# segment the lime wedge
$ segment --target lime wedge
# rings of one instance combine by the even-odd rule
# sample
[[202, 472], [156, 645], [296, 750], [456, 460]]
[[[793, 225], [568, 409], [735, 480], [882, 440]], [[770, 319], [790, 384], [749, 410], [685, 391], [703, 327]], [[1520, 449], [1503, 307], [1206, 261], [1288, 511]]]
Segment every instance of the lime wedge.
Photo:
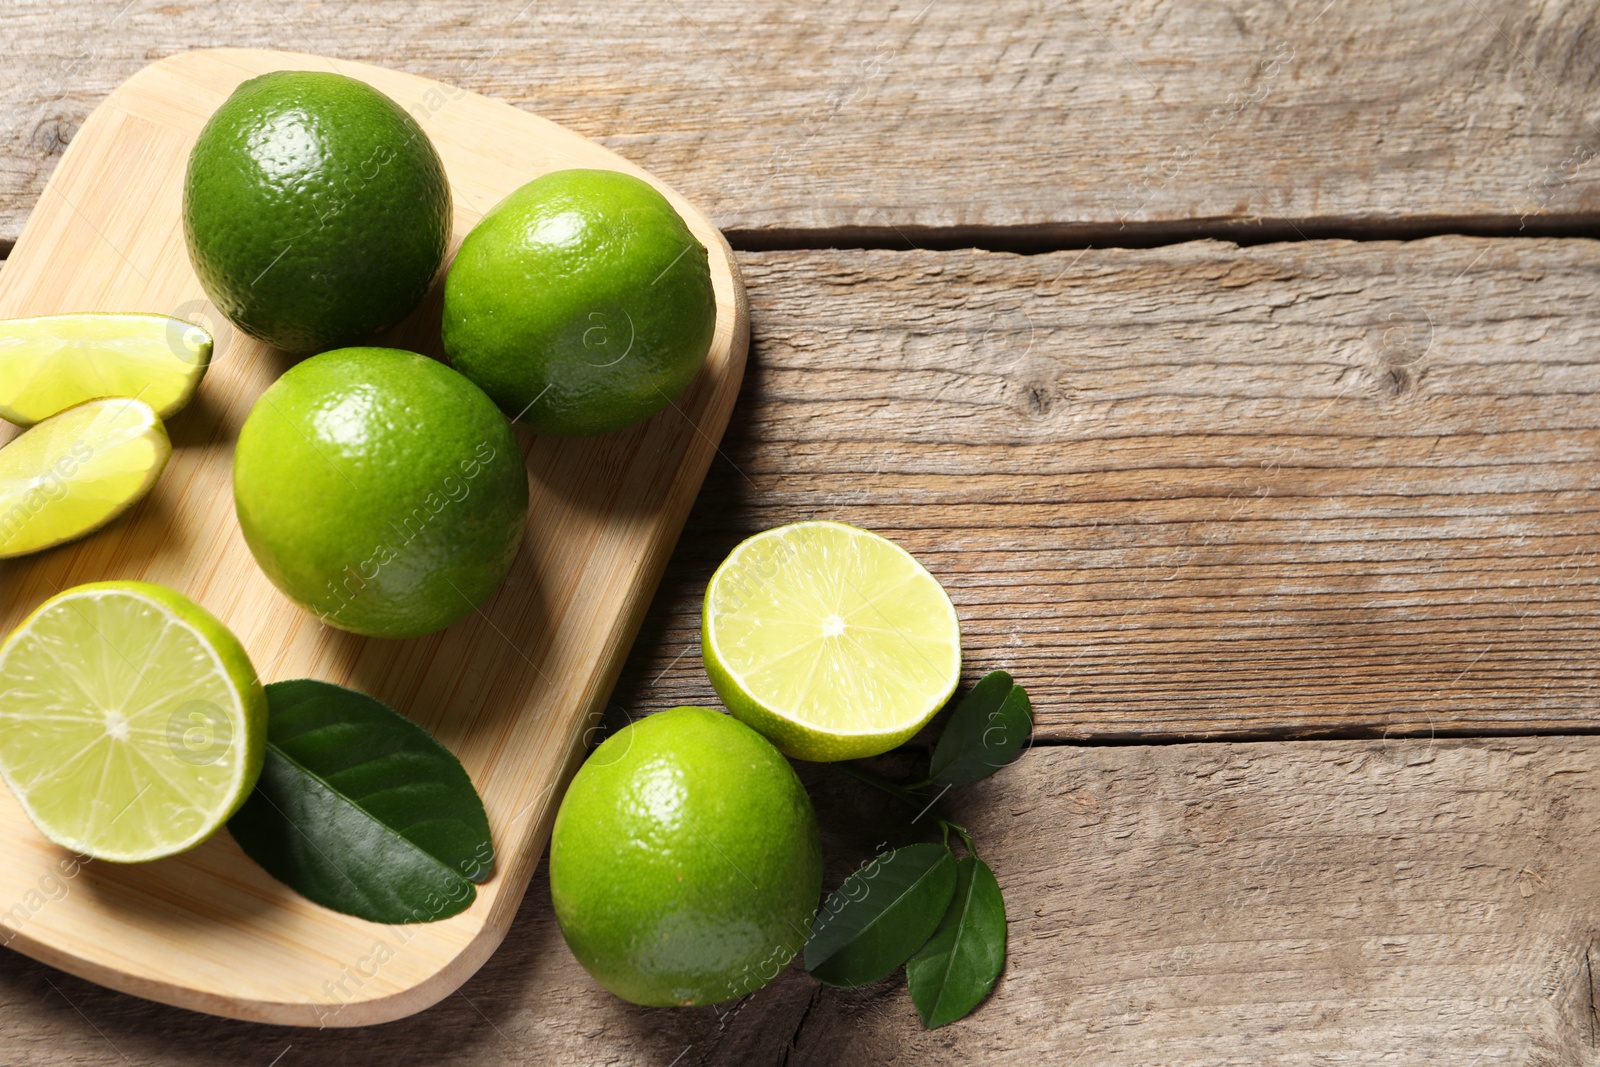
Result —
[[186, 405], [208, 367], [214, 345], [211, 335], [201, 327], [181, 319], [150, 314], [82, 313], [0, 321], [0, 417], [25, 427], [87, 400], [106, 397], [137, 397], [150, 405], [161, 418], [168, 418]]
[[904, 549], [880, 536], [837, 522], [813, 521], [775, 528], [742, 542], [715, 572], [708, 586], [703, 611], [703, 653], [708, 676], [729, 710], [794, 758], [825, 762], [884, 753], [909, 738], [938, 711], [954, 692], [960, 674], [960, 631], [954, 607], [938, 581]]
[[166, 464], [172, 450], [165, 429], [150, 406], [138, 400], [117, 398], [88, 401], [42, 421], [0, 449], [0, 559], [37, 551], [82, 536], [110, 522], [147, 493]]
[[208, 837], [238, 808], [256, 783], [265, 750], [267, 712], [264, 692], [241, 644], [220, 622], [180, 593], [148, 582], [120, 581], [77, 586], [46, 601], [0, 645], [0, 772], [35, 825], [53, 842], [92, 857], [120, 862], [151, 860], [186, 850]]

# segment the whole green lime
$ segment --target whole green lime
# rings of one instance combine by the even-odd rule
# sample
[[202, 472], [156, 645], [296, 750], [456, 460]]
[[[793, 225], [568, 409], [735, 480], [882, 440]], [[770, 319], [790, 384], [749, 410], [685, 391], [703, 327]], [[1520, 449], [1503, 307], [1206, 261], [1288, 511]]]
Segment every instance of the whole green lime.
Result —
[[370, 636], [400, 638], [435, 632], [471, 612], [505, 578], [520, 543], [529, 507], [526, 468], [507, 420], [483, 392], [452, 369], [416, 353], [384, 348], [346, 348], [314, 356], [290, 369], [261, 395], [240, 431], [233, 462], [234, 499], [241, 530], [258, 564], [279, 589], [330, 625]]
[[365, 340], [397, 323], [419, 304], [443, 262], [452, 222], [451, 196], [440, 158], [419, 124], [388, 97], [362, 82], [332, 72], [278, 71], [246, 81], [216, 110], [201, 132], [188, 162], [182, 211], [190, 259], [208, 297], [239, 329], [292, 353], [306, 353]]
[[554, 172], [526, 184], [496, 205], [467, 236], [446, 278], [442, 340], [453, 365], [486, 390], [507, 413], [545, 435], [578, 436], [610, 432], [637, 423], [663, 409], [685, 389], [703, 364], [712, 342], [717, 314], [707, 251], [665, 197], [645, 181], [619, 172], [581, 169]]
[[574, 955], [605, 988], [634, 1003], [655, 1006], [712, 1004], [753, 992], [777, 975], [802, 947], [820, 895], [822, 869], [819, 832], [809, 798], [788, 762], [768, 741], [733, 718], [704, 708], [680, 707], [649, 716], [622, 729], [596, 749], [572, 781], [553, 826], [549, 871], [556, 918]]

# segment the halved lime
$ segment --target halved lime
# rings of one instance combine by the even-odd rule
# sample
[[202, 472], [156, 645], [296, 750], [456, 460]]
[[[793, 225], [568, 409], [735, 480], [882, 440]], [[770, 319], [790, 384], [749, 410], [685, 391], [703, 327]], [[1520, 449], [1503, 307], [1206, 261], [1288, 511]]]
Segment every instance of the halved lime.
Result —
[[186, 405], [210, 363], [214, 340], [205, 329], [188, 321], [155, 314], [81, 313], [0, 321], [0, 417], [25, 427], [87, 400], [105, 397], [136, 397], [149, 404], [161, 418], [168, 418]]
[[46, 601], [0, 645], [0, 772], [35, 825], [53, 842], [92, 857], [120, 862], [146, 861], [180, 852], [201, 842], [227, 820], [254, 787], [265, 751], [267, 710], [264, 692], [240, 642], [214, 617], [178, 592], [149, 582], [117, 581], [77, 586]]
[[938, 581], [904, 549], [881, 536], [837, 522], [815, 521], [792, 524], [761, 533], [741, 543], [714, 574], [708, 586], [703, 611], [703, 654], [708, 675], [728, 709], [793, 758], [830, 761], [880, 754], [909, 739], [950, 699], [960, 675], [960, 631], [954, 607]]
[[87, 534], [113, 520], [148, 492], [172, 453], [170, 442], [162, 423], [148, 404], [128, 397], [88, 401], [42, 421], [0, 449], [0, 559], [41, 550]]

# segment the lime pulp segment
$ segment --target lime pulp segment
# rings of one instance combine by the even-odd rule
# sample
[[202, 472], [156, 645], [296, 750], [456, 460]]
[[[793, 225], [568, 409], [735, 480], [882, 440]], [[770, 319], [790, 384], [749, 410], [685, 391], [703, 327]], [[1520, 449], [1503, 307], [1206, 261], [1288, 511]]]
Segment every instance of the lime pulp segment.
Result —
[[707, 671], [732, 712], [766, 734], [786, 753], [804, 759], [844, 759], [884, 752], [910, 737], [951, 697], [960, 673], [960, 632], [953, 605], [939, 583], [904, 549], [877, 535], [835, 522], [804, 522], [765, 532], [742, 543], [715, 573], [707, 591], [703, 621]]
[[186, 405], [210, 363], [214, 340], [204, 328], [184, 320], [154, 314], [82, 313], [7, 320], [0, 320], [0, 417], [25, 427], [87, 400], [105, 397], [135, 397], [149, 404], [161, 418], [168, 418]]
[[168, 435], [152, 408], [142, 401], [126, 398], [91, 400], [40, 422], [0, 449], [0, 559], [33, 552], [82, 536], [111, 521], [148, 493], [172, 453]]
[[241, 646], [217, 621], [171, 590], [134, 581], [79, 586], [47, 601], [0, 645], [0, 770], [25, 811], [45, 835], [62, 846], [99, 858], [126, 862], [153, 859], [192, 848], [222, 824], [253, 787], [264, 749], [265, 701]]

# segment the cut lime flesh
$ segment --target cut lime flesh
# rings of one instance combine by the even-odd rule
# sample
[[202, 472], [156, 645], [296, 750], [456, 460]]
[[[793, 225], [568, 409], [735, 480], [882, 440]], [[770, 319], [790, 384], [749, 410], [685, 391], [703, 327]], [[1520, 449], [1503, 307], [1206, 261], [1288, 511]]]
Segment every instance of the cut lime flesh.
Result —
[[150, 406], [139, 400], [118, 398], [89, 401], [46, 419], [0, 449], [0, 559], [38, 551], [87, 534], [113, 520], [147, 493], [170, 458], [171, 446], [166, 431]]
[[877, 754], [904, 742], [931, 718], [952, 694], [960, 675], [960, 632], [954, 607], [938, 582], [904, 549], [877, 535], [835, 522], [803, 522], [764, 532], [742, 543], [719, 568], [708, 585], [703, 614], [703, 651], [709, 676], [730, 711], [767, 736], [788, 755], [807, 760], [837, 760]]
[[212, 336], [201, 326], [179, 319], [153, 314], [86, 313], [0, 320], [0, 417], [26, 427], [87, 400], [108, 397], [135, 397], [150, 405], [159, 416], [166, 419], [186, 405], [209, 365], [213, 348]]
[[175, 591], [142, 582], [108, 582], [76, 587], [45, 602], [0, 645], [0, 772], [35, 825], [54, 842], [88, 856], [122, 862], [144, 861], [180, 852], [199, 843], [224, 823], [253, 787], [265, 749], [266, 699], [241, 645], [218, 621]]

